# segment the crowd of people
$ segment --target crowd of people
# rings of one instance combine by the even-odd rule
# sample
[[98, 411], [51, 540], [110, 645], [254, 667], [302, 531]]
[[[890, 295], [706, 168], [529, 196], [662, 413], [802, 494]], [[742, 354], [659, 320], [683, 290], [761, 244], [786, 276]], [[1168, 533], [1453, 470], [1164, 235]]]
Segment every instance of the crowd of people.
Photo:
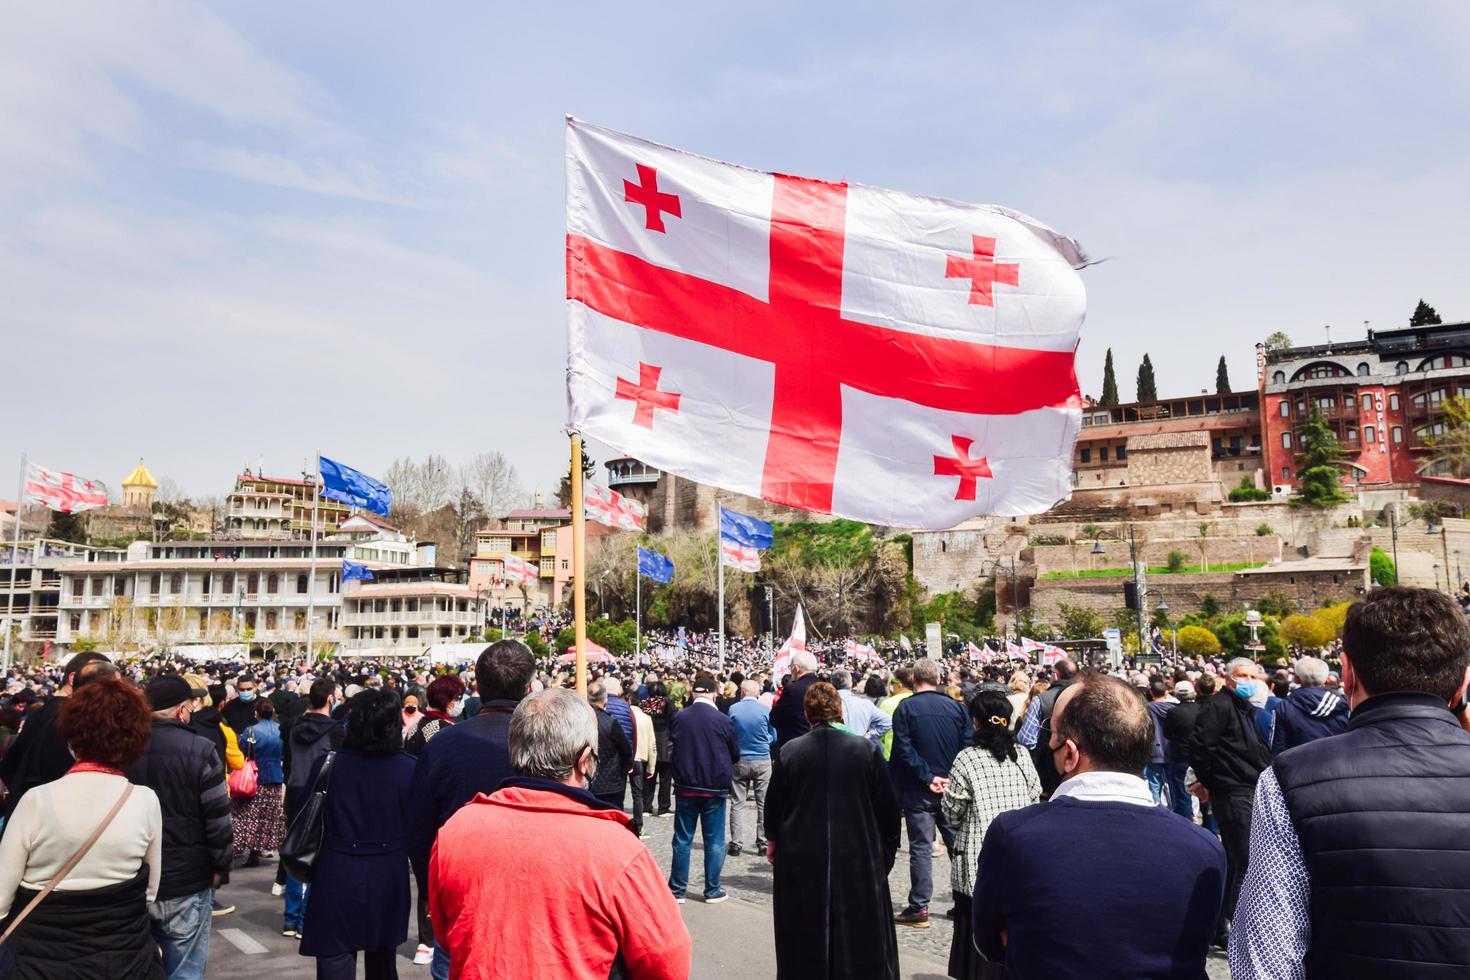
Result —
[[[1464, 832], [1470, 829], [1470, 626], [1452, 599], [1427, 589], [1380, 589], [1350, 609], [1335, 662], [1308, 655], [1273, 673], [1249, 659], [1092, 667], [1064, 657], [1047, 666], [969, 657], [848, 660], [841, 644], [796, 654], [780, 678], [760, 644], [727, 645], [724, 663], [706, 636], [684, 637], [673, 660], [624, 658], [593, 673], [585, 699], [573, 691], [570, 671], [512, 638], [493, 643], [464, 669], [344, 661], [184, 666], [158, 661], [119, 665], [85, 652], [58, 666], [13, 670], [1, 699], [0, 966], [20, 977], [204, 977], [213, 918], [230, 914], [231, 871], [274, 862], [283, 929], [324, 978], [397, 977], [396, 949], [416, 930], [415, 961], [435, 977], [688, 977], [692, 952], [679, 904], [725, 902], [724, 862], [749, 851], [770, 862], [777, 974], [783, 977], [898, 977], [898, 929], [931, 929], [935, 855], [949, 855], [948, 910], [932, 915], [952, 928], [949, 974], [959, 980], [1008, 976], [1203, 977], [1210, 946], [1228, 951], [1234, 977], [1427, 977], [1470, 971]], [[647, 819], [672, 820], [667, 875], [645, 843]], [[906, 841], [908, 890], [895, 902], [889, 876]], [[690, 868], [699, 834], [703, 867]]]

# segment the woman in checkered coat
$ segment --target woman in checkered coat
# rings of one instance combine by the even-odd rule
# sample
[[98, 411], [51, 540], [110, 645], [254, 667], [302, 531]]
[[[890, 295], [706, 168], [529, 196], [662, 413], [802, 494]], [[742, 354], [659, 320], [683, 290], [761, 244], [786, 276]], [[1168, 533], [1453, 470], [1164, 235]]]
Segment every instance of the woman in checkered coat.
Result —
[[971, 901], [976, 879], [978, 858], [988, 825], [1000, 813], [1038, 803], [1041, 792], [1040, 781], [1028, 752], [1017, 751], [1010, 726], [1013, 706], [1004, 691], [979, 690], [968, 704], [974, 731], [972, 744], [957, 754], [942, 801], [943, 818], [957, 829], [951, 860], [951, 886], [956, 905], [954, 933], [947, 974], [957, 980], [997, 980], [1004, 976], [1004, 967], [981, 958], [971, 937]]

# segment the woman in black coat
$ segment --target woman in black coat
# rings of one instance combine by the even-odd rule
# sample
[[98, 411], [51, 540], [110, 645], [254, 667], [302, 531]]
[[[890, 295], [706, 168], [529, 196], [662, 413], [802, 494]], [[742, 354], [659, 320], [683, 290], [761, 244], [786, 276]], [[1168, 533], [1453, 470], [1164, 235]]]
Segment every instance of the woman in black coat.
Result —
[[766, 833], [774, 876], [774, 913], [778, 978], [796, 979], [861, 977], [882, 980], [899, 977], [896, 937], [888, 879], [900, 841], [900, 810], [878, 746], [842, 726], [842, 704], [833, 686], [821, 681], [810, 686], [802, 700], [811, 731], [787, 742], [779, 751], [766, 802]]
[[[639, 706], [650, 718], [653, 724], [656, 748], [656, 770], [648, 776], [649, 782], [657, 781], [657, 801], [656, 816], [665, 816], [671, 809], [673, 745], [671, 735], [671, 723], [676, 710], [662, 681], [654, 681], [649, 685], [648, 694]], [[653, 806], [646, 806], [647, 810], [653, 810]]]
[[[323, 843], [312, 877], [299, 952], [317, 958], [317, 980], [350, 980], [355, 976], [357, 951], [363, 951], [366, 980], [397, 980], [395, 949], [406, 940], [410, 907], [409, 868], [405, 845], [410, 785], [415, 761], [402, 752], [402, 719], [400, 698], [391, 691], [368, 689], [349, 701], [346, 735], [328, 773]], [[314, 784], [322, 766], [319, 762], [310, 780]]]

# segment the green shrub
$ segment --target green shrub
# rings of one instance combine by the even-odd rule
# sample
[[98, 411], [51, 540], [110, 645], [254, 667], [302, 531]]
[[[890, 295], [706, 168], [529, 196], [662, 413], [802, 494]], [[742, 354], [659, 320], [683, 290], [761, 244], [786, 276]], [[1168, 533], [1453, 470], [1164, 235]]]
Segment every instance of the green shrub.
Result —
[[1257, 488], [1250, 477], [1242, 477], [1239, 485], [1229, 491], [1229, 501], [1234, 502], [1252, 502], [1269, 500], [1271, 496], [1269, 491]]
[[1373, 547], [1370, 556], [1370, 573], [1371, 581], [1380, 586], [1392, 586], [1397, 584], [1397, 574], [1396, 567], [1390, 555], [1381, 548]]
[[1268, 536], [1274, 533], [1274, 528], [1270, 525], [1266, 523], [1260, 523], [1255, 529], [1255, 534], [1258, 536]]
[[1171, 573], [1178, 573], [1185, 567], [1188, 557], [1184, 552], [1176, 549], [1169, 552], [1166, 565], [1167, 571]]

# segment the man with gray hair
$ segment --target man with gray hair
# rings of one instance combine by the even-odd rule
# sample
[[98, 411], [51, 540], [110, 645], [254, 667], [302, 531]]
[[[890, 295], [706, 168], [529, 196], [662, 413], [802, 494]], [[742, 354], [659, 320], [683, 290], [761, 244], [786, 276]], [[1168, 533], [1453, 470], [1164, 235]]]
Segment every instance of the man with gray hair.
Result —
[[815, 656], [804, 651], [793, 655], [791, 659], [792, 682], [782, 687], [778, 699], [771, 712], [771, 722], [777, 734], [776, 749], [811, 730], [805, 715], [804, 701], [807, 691], [818, 679], [819, 664]]
[[842, 704], [844, 724], [854, 733], [880, 745], [883, 738], [892, 728], [892, 718], [880, 710], [873, 701], [852, 691], [852, 675], [846, 668], [840, 668], [832, 672], [831, 683], [837, 691]]
[[1194, 790], [1203, 803], [1211, 803], [1226, 855], [1229, 868], [1219, 926], [1214, 941], [1222, 949], [1227, 947], [1230, 922], [1249, 860], [1250, 826], [1254, 794], [1262, 771], [1271, 766], [1271, 750], [1255, 717], [1262, 710], [1255, 702], [1265, 686], [1258, 663], [1241, 656], [1226, 663], [1223, 689], [1201, 705], [1190, 743], [1189, 760], [1201, 785]]
[[760, 702], [761, 685], [758, 681], [746, 679], [740, 685], [741, 699], [731, 706], [728, 713], [739, 743], [739, 757], [735, 764], [730, 803], [730, 840], [726, 851], [731, 857], [743, 853], [743, 831], [745, 803], [748, 793], [754, 796], [756, 815], [755, 850], [764, 854], [766, 844], [764, 816], [765, 798], [771, 775], [771, 747], [775, 735], [770, 723], [770, 710]]
[[626, 828], [630, 818], [586, 792], [597, 770], [598, 721], [591, 707], [571, 690], [551, 689], [526, 697], [515, 709], [509, 724], [509, 760], [514, 773], [492, 795], [473, 798], [440, 828], [429, 867], [430, 907], [438, 941], [446, 946], [458, 976], [623, 976], [652, 980], [685, 980], [691, 966], [691, 939], [650, 852]]
[[1339, 692], [1329, 690], [1324, 686], [1328, 675], [1328, 665], [1318, 657], [1302, 657], [1294, 664], [1294, 673], [1299, 687], [1287, 695], [1277, 709], [1272, 744], [1273, 754], [1322, 738], [1346, 732], [1350, 713], [1347, 699]]

